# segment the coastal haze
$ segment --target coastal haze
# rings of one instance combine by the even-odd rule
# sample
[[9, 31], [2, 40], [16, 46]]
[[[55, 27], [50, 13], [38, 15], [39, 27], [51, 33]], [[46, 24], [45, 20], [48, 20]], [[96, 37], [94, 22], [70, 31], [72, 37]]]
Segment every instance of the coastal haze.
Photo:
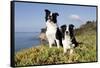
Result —
[[29, 48], [33, 46], [35, 47], [35, 46], [40, 44], [39, 37], [38, 38], [39, 33], [37, 32], [16, 32], [15, 35], [15, 51], [20, 51], [22, 49]]

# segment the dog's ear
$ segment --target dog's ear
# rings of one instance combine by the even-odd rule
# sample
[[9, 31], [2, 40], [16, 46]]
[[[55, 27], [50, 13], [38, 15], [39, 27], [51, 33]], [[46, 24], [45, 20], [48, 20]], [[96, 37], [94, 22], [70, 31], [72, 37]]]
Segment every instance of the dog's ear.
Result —
[[73, 23], [72, 26], [73, 27], [74, 27]]
[[60, 26], [62, 27], [60, 28], [67, 27], [65, 23], [64, 25]]
[[57, 16], [59, 16], [59, 14], [57, 13], [54, 14]]
[[47, 9], [45, 9], [46, 14], [47, 13], [49, 13], [51, 12]]
[[51, 12], [47, 9], [43, 10], [45, 11], [45, 21], [49, 20], [48, 19], [48, 15], [49, 16]]
[[75, 26], [72, 24], [68, 24], [70, 25], [68, 26], [73, 28]]

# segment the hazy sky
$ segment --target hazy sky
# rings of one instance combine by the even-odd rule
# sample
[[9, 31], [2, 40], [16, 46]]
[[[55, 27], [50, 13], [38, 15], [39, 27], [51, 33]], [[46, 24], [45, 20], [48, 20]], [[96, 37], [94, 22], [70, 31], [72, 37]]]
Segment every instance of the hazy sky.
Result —
[[44, 9], [48, 9], [53, 12], [58, 12], [59, 14], [58, 19], [57, 17], [58, 22], [57, 22], [59, 26], [63, 25], [64, 24], [68, 25], [69, 24], [74, 24], [76, 28], [77, 27], [78, 27], [85, 22], [89, 20], [96, 20], [96, 7], [83, 6], [67, 5], [62, 5], [48, 4], [32, 3], [28, 3], [22, 2], [24, 3], [20, 2], [16, 2], [15, 5], [15, 32], [36, 32], [40, 31], [41, 28], [46, 27], [45, 16], [45, 14]]

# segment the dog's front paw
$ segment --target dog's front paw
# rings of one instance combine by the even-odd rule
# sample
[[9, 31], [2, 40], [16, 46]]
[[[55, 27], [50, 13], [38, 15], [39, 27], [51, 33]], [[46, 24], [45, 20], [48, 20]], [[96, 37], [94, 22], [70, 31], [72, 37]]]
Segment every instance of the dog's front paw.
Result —
[[52, 46], [49, 46], [49, 48], [52, 48]]
[[60, 47], [61, 46], [57, 46], [58, 50]]
[[70, 55], [73, 54], [73, 49], [70, 49], [70, 54], [69, 52]]

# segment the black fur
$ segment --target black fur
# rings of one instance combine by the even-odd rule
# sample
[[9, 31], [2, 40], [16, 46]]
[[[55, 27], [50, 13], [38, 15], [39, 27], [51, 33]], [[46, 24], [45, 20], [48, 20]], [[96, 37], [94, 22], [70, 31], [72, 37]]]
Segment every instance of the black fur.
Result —
[[45, 15], [46, 13], [45, 17], [45, 21], [49, 20], [48, 19], [48, 17], [50, 14], [52, 12], [47, 9], [45, 9]]
[[69, 25], [69, 29], [70, 37], [73, 38], [74, 36], [74, 28], [73, 30], [74, 26], [75, 25], [71, 24]]
[[52, 13], [52, 15], [49, 14], [52, 12], [47, 9], [45, 9], [45, 15], [46, 13], [45, 17], [45, 21], [49, 20], [48, 19], [54, 22], [55, 23], [57, 23], [57, 16], [59, 16], [59, 14], [57, 13]]
[[66, 29], [67, 26], [66, 25], [62, 25], [61, 28], [62, 35], [62, 39], [66, 38], [64, 37], [65, 35], [64, 36]]
[[62, 34], [59, 28], [57, 28], [56, 35], [56, 39], [58, 39], [60, 43], [61, 46], [63, 46], [62, 41]]
[[77, 43], [74, 33], [74, 25], [72, 24], [69, 25], [69, 30], [71, 41], [74, 45], [75, 43], [75, 47], [79, 46], [78, 45], [78, 41]]
[[57, 16], [59, 16], [59, 14], [57, 13], [53, 13], [52, 16], [53, 17], [52, 20], [54, 23], [57, 23]]
[[78, 46], [78, 42], [77, 42], [75, 37], [73, 37], [71, 41], [73, 45], [74, 43], [76, 48]]

